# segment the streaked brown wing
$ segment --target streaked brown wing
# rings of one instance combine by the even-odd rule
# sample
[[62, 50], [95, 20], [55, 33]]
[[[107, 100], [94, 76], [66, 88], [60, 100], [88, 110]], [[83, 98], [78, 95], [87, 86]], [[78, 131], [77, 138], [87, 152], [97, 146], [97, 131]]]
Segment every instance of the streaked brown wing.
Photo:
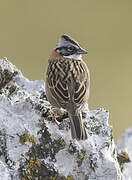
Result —
[[61, 59], [59, 60], [50, 60], [47, 72], [47, 76], [46, 80], [48, 85], [48, 87], [54, 99], [58, 99], [57, 100], [61, 106], [61, 107], [65, 108], [66, 104], [71, 102], [79, 105], [80, 104], [84, 103], [88, 89], [89, 78], [88, 74], [88, 70], [86, 66], [81, 60], [65, 59]]
[[87, 103], [88, 98], [90, 82], [89, 73], [88, 69], [86, 65], [83, 61], [74, 60], [73, 63], [73, 67], [75, 67], [71, 69], [72, 76], [70, 77], [73, 78], [73, 85], [72, 85], [74, 88], [74, 93], [72, 95], [74, 98], [74, 102], [79, 105], [81, 105], [85, 103], [86, 101]]
[[65, 108], [65, 104], [68, 103], [69, 99], [67, 86], [66, 84], [66, 80], [63, 78], [67, 75], [66, 74], [64, 70], [64, 64], [59, 60], [50, 60], [49, 62], [48, 71], [47, 69], [46, 79], [48, 87], [49, 90], [52, 97], [57, 100], [61, 107]]

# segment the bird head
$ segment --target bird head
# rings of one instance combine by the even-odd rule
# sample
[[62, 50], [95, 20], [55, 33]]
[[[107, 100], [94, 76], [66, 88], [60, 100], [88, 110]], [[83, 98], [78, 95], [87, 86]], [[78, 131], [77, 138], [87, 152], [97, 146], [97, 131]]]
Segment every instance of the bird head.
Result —
[[81, 59], [82, 55], [83, 54], [87, 54], [87, 51], [80, 46], [78, 42], [71, 38], [70, 36], [66, 35], [62, 35], [59, 40], [57, 47], [56, 46], [55, 51], [59, 53], [62, 56], [66, 58], [79, 59]]

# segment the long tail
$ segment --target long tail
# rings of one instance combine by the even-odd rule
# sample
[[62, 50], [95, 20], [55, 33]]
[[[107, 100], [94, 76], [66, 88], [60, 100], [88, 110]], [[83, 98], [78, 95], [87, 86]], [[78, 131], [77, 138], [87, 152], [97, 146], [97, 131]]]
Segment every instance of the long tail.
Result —
[[76, 115], [73, 115], [69, 114], [69, 115], [71, 122], [71, 134], [73, 139], [82, 140], [88, 139], [87, 138], [87, 134], [84, 126], [82, 120], [82, 114], [80, 113]]

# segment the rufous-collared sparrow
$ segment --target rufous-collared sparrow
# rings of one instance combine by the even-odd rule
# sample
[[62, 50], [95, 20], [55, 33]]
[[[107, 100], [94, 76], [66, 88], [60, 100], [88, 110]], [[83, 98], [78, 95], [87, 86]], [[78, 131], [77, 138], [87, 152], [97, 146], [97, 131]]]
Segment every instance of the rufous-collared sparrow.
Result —
[[82, 110], [83, 106], [88, 100], [89, 94], [90, 80], [89, 71], [86, 65], [82, 59], [82, 54], [86, 54], [88, 52], [80, 46], [80, 44], [67, 35], [62, 35], [59, 40], [57, 47], [53, 50], [52, 54], [48, 62], [48, 66], [46, 76], [46, 95], [51, 105], [57, 108], [61, 108], [65, 109], [68, 113], [70, 119], [71, 125], [71, 134], [73, 139], [81, 140], [83, 139], [87, 139], [87, 134], [82, 119]]

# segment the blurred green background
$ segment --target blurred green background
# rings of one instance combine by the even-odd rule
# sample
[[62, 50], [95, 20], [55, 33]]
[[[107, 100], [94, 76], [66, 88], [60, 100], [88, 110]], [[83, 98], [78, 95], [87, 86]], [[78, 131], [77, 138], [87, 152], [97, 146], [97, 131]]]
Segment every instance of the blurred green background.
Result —
[[31, 79], [43, 79], [46, 68], [49, 55], [56, 44], [59, 36], [65, 33], [71, 36], [75, 39], [80, 42], [81, 45], [89, 51], [88, 55], [83, 58], [88, 65], [91, 73], [91, 93], [89, 101], [90, 110], [101, 107], [107, 108], [110, 112], [110, 122], [113, 126], [115, 138], [119, 138], [124, 129], [132, 125], [131, 121], [132, 121], [132, 0], [82, 0], [66, 0], [68, 1], [60, 0], [4, 0], [0, 0], [0, 57], [8, 57], [17, 67], [21, 69], [24, 75]]

